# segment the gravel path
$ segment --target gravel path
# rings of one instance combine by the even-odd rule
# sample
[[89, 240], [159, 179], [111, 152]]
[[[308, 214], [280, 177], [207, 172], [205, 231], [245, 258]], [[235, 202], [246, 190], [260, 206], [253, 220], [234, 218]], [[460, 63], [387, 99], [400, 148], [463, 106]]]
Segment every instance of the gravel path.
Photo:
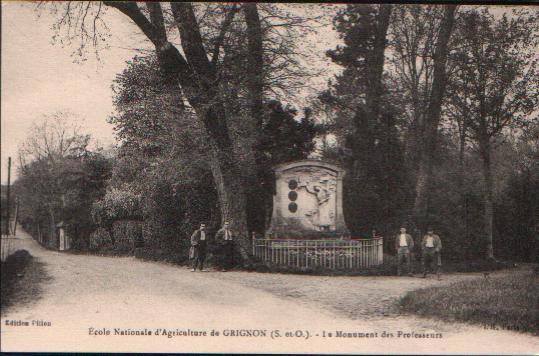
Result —
[[[395, 316], [399, 312], [398, 303], [399, 298], [410, 291], [433, 286], [445, 285], [465, 279], [481, 278], [482, 274], [478, 273], [444, 275], [441, 281], [437, 280], [435, 276], [430, 275], [425, 279], [417, 277], [388, 277], [384, 276], [370, 277], [322, 276], [258, 273], [230, 272], [219, 276], [220, 279], [267, 291], [281, 297], [293, 299], [306, 305], [318, 304], [321, 308], [329, 309], [342, 316], [355, 320], [376, 320], [382, 318]], [[499, 274], [508, 272], [497, 272]]]
[[[539, 352], [539, 341], [531, 335], [499, 330], [488, 330], [478, 327], [398, 315], [395, 302], [408, 291], [431, 285], [478, 277], [474, 274], [445, 276], [443, 281], [405, 277], [330, 277], [231, 272], [192, 273], [186, 268], [162, 263], [144, 262], [131, 258], [116, 258], [62, 253], [43, 249], [22, 231], [16, 247], [26, 249], [43, 264], [50, 279], [43, 287], [43, 296], [33, 303], [11, 308], [2, 318], [1, 351], [104, 351], [223, 352], [396, 353], [511, 353], [534, 354]], [[194, 330], [210, 332], [214, 329], [220, 332], [219, 336], [130, 336], [114, 335], [115, 328], [125, 330]], [[223, 336], [223, 331], [232, 329], [265, 329], [268, 337], [247, 337]], [[376, 338], [357, 338], [323, 337], [323, 332], [335, 334], [338, 330], [349, 332], [378, 333]], [[397, 337], [399, 331], [406, 333], [441, 333], [444, 337], [435, 339]], [[31, 321], [51, 323], [51, 326], [12, 326], [5, 323]], [[308, 340], [298, 337], [284, 337], [285, 332], [299, 330], [310, 335]], [[108, 330], [112, 335], [89, 335], [91, 330]], [[270, 338], [272, 330], [278, 330], [282, 337]], [[384, 331], [395, 337], [381, 338]]]

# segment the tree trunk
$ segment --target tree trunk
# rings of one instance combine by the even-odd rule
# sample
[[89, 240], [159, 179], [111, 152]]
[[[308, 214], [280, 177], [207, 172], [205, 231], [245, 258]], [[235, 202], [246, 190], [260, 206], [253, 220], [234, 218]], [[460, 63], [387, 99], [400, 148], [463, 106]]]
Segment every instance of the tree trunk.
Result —
[[483, 194], [484, 198], [484, 231], [487, 243], [486, 255], [488, 259], [494, 259], [493, 242], [493, 185], [491, 163], [491, 152], [490, 143], [488, 138], [483, 138], [480, 143], [480, 151], [482, 159], [482, 170], [484, 182], [484, 190]]
[[[414, 103], [414, 105], [412, 121], [409, 125], [405, 135], [405, 158], [407, 163], [407, 167], [414, 171], [418, 170], [418, 166], [419, 158], [421, 155], [421, 146], [422, 128], [424, 127], [423, 116], [421, 112], [419, 112], [419, 104]], [[415, 88], [410, 90], [415, 91]], [[411, 94], [414, 96], [414, 93]]]
[[231, 159], [232, 148], [226, 152], [212, 144], [210, 166], [218, 195], [222, 222], [228, 221], [233, 229], [237, 233], [240, 253], [243, 259], [249, 259], [251, 249], [250, 240], [248, 235], [246, 209], [246, 202], [243, 185], [236, 165]]
[[424, 121], [424, 126], [419, 165], [416, 184], [416, 195], [414, 203], [414, 217], [416, 224], [420, 229], [424, 229], [428, 221], [428, 204], [431, 180], [435, 158], [435, 153], [437, 144], [438, 126], [440, 121], [442, 101], [444, 96], [447, 78], [446, 77], [446, 66], [448, 50], [448, 45], [453, 27], [456, 5], [445, 5], [444, 14], [440, 28], [440, 34], [437, 41], [434, 57], [434, 70], [432, 90], [426, 115]]
[[380, 112], [380, 107], [381, 97], [383, 93], [382, 86], [382, 78], [384, 62], [384, 56], [386, 45], [386, 40], [389, 21], [391, 15], [392, 5], [385, 4], [379, 6], [379, 12], [377, 18], [377, 27], [374, 42], [374, 47], [371, 54], [367, 60], [368, 64], [368, 68], [367, 68], [369, 84], [366, 95], [366, 102], [369, 115], [373, 120], [377, 120]]
[[263, 43], [261, 23], [256, 3], [246, 3], [242, 5], [245, 16], [247, 28], [248, 65], [246, 78], [247, 84], [250, 113], [254, 128], [252, 131], [253, 141], [252, 151], [254, 155], [254, 167], [253, 174], [249, 176], [247, 196], [247, 219], [250, 231], [257, 230], [258, 233], [263, 233], [265, 226], [265, 208], [267, 204], [264, 198], [268, 196], [263, 190], [264, 175], [263, 158], [262, 154], [259, 148], [260, 137], [263, 121], [263, 91], [264, 87], [263, 74]]
[[[205, 48], [193, 4], [176, 2], [170, 4], [175, 24], [180, 34], [182, 53], [168, 41], [165, 23], [160, 3], [146, 1], [146, 7], [150, 16], [149, 20], [136, 3], [132, 2], [106, 1], [105, 5], [114, 7], [130, 18], [153, 44], [167, 85], [179, 85], [185, 98], [194, 109], [197, 117], [203, 124], [208, 136], [209, 144], [212, 148], [210, 165], [217, 191], [223, 220], [229, 220], [231, 225], [238, 234], [243, 258], [248, 257], [250, 240], [247, 231], [246, 208], [246, 195], [234, 150], [233, 142], [228, 128], [226, 111], [219, 89], [219, 80], [215, 63], [219, 50], [214, 48], [214, 56], [211, 62]], [[231, 22], [226, 21], [224, 27]]]
[[246, 207], [246, 189], [238, 164], [232, 143], [226, 126], [220, 127], [218, 123], [223, 122], [225, 114], [225, 107], [218, 102], [219, 98], [215, 98], [213, 104], [207, 103], [193, 105], [198, 118], [201, 118], [208, 133], [208, 139], [211, 149], [210, 160], [209, 164], [218, 195], [220, 211], [221, 211], [221, 222], [228, 221], [231, 227], [237, 234], [241, 254], [244, 259], [249, 259], [249, 255], [251, 250], [247, 224]]
[[49, 219], [50, 227], [50, 241], [51, 241], [55, 244], [54, 247], [58, 247], [58, 243], [56, 235], [56, 225], [54, 213], [54, 210], [52, 206], [49, 206], [49, 215], [50, 221]]
[[471, 251], [470, 246], [470, 240], [468, 236], [467, 202], [466, 174], [465, 159], [465, 149], [467, 126], [467, 118], [463, 116], [461, 126], [459, 129], [459, 177], [459, 187], [461, 203], [461, 216], [462, 222], [464, 226], [464, 241], [467, 241], [465, 246], [466, 250], [467, 251], [463, 252], [467, 259], [469, 259]]
[[247, 73], [247, 85], [250, 104], [250, 109], [252, 118], [256, 123], [256, 127], [261, 127], [262, 123], [263, 103], [263, 55], [262, 32], [259, 16], [256, 3], [245, 3], [243, 6], [247, 28], [247, 36], [248, 54], [247, 58], [248, 64]]
[[465, 152], [466, 144], [467, 122], [467, 118], [463, 117], [461, 126], [459, 129], [459, 166], [460, 172], [463, 176], [464, 175], [465, 167]]

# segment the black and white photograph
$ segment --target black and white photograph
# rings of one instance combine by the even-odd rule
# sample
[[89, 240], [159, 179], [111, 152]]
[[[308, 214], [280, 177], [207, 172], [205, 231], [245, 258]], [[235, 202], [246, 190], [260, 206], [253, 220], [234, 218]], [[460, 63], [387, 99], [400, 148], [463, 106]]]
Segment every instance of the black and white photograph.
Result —
[[83, 352], [337, 354], [539, 354], [539, 6], [522, 4], [437, 2], [385, 3], [314, 3], [106, 1], [1, 1], [1, 278], [0, 347], [2, 352]]

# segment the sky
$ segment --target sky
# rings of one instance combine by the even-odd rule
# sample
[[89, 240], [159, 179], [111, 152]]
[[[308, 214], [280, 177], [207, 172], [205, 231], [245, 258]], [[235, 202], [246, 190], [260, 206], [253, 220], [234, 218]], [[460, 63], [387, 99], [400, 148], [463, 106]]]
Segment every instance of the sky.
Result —
[[[133, 32], [134, 26], [121, 16], [108, 11], [107, 16], [107, 23], [115, 34], [110, 40], [110, 49], [101, 51], [101, 61], [96, 60], [95, 55], [89, 54], [86, 61], [80, 64], [74, 63], [71, 55], [75, 46], [62, 47], [51, 43], [53, 32], [51, 28], [53, 16], [45, 12], [39, 19], [31, 3], [1, 1], [2, 10], [1, 91], [1, 180], [4, 185], [7, 181], [7, 163], [9, 155], [16, 162], [19, 144], [25, 139], [29, 129], [35, 121], [43, 120], [44, 115], [48, 115], [58, 111], [72, 112], [79, 120], [84, 133], [89, 133], [105, 146], [114, 143], [113, 128], [105, 119], [113, 112], [111, 85], [115, 75], [124, 69], [125, 61], [133, 57], [136, 52], [124, 48], [137, 45], [133, 37], [128, 35]], [[16, 175], [15, 162], [12, 162], [12, 181]], [[131, 42], [126, 44], [126, 38]]]

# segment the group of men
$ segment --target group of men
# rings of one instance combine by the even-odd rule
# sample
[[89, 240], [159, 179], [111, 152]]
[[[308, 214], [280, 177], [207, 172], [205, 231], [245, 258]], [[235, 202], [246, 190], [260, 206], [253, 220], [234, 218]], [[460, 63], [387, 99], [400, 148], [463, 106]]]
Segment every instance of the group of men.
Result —
[[[234, 235], [229, 227], [229, 222], [224, 222], [223, 227], [218, 230], [212, 243], [215, 248], [216, 265], [220, 266], [222, 271], [226, 271], [232, 267], [234, 263]], [[434, 233], [433, 228], [428, 228], [426, 236], [424, 234], [421, 244], [421, 258], [423, 269], [423, 277], [425, 278], [429, 269], [432, 264], [436, 263], [436, 272], [438, 279], [440, 279], [441, 269], [441, 253], [442, 245], [440, 237]], [[192, 272], [195, 272], [198, 267], [203, 272], [203, 267], [206, 257], [209, 244], [209, 235], [203, 222], [199, 229], [195, 230], [191, 236], [191, 244], [190, 257], [193, 261], [192, 266]], [[401, 268], [404, 260], [407, 267], [408, 275], [413, 276], [411, 259], [411, 255], [414, 248], [414, 241], [411, 235], [407, 233], [405, 227], [401, 227], [400, 232], [395, 239], [395, 246], [397, 253], [398, 260], [397, 265], [397, 272], [399, 276], [402, 274]]]
[[[234, 237], [232, 232], [229, 227], [229, 222], [224, 222], [223, 227], [218, 230], [212, 243], [215, 248], [214, 250], [216, 259], [216, 264], [220, 266], [222, 271], [226, 271], [232, 267], [234, 263]], [[199, 229], [195, 230], [191, 236], [191, 247], [190, 256], [193, 260], [191, 272], [196, 272], [197, 266], [202, 271], [204, 271], [203, 266], [207, 253], [210, 239], [204, 223], [201, 223]]]
[[[423, 278], [426, 278], [428, 269], [430, 268], [432, 264], [436, 263], [436, 272], [438, 279], [440, 279], [441, 269], [441, 253], [442, 245], [440, 237], [434, 233], [433, 229], [429, 227], [425, 236], [424, 234], [421, 244], [421, 259], [423, 270]], [[405, 261], [406, 263], [409, 276], [413, 276], [411, 261], [411, 256], [414, 246], [414, 241], [411, 235], [407, 233], [405, 227], [401, 227], [400, 232], [395, 239], [395, 245], [398, 259], [397, 266], [397, 272], [400, 277], [402, 262]]]

